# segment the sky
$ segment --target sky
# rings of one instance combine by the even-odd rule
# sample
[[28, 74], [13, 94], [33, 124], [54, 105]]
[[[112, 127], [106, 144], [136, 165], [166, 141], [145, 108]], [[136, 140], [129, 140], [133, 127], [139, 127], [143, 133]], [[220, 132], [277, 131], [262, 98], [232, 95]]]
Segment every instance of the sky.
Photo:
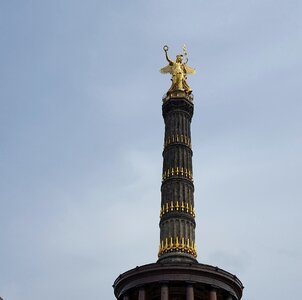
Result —
[[195, 108], [192, 124], [193, 164], [195, 189], [196, 239], [199, 262], [220, 267], [238, 276], [245, 286], [242, 300], [267, 299], [281, 300], [300, 294], [302, 259], [301, 219], [302, 203], [302, 117], [301, 89], [302, 67], [302, 2], [298, 0], [285, 1], [275, 0], [191, 0], [185, 1], [173, 0], [107, 0], [52, 0], [0, 1], [0, 295], [5, 300], [47, 300], [114, 299], [112, 283], [119, 274], [136, 266], [156, 261], [159, 242], [160, 191], [164, 126], [161, 114], [161, 98], [170, 86], [169, 75], [161, 75], [158, 70], [166, 64], [162, 47], [167, 44], [171, 58], [180, 53], [183, 43], [187, 45], [190, 66], [198, 72], [187, 80], [193, 89]]

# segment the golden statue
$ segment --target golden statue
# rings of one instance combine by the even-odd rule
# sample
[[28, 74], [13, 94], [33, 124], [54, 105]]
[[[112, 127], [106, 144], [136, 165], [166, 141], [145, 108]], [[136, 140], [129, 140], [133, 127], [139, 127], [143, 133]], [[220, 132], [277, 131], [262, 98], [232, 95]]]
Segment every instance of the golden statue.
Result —
[[[195, 69], [191, 68], [192, 67], [187, 66], [188, 59], [185, 45], [184, 44], [183, 51], [184, 55], [181, 54], [176, 56], [176, 60], [175, 62], [169, 59], [168, 54], [168, 49], [169, 49], [167, 45], [166, 45], [162, 48], [164, 49], [166, 58], [169, 63], [169, 64], [160, 70], [161, 74], [166, 74], [168, 73], [172, 75], [172, 84], [169, 90], [168, 89], [168, 93], [174, 91], [179, 90], [183, 91], [188, 94], [189, 94], [193, 91], [192, 90], [189, 86], [186, 81], [187, 79], [187, 75], [192, 75], [196, 73]], [[185, 57], [185, 62], [183, 62], [183, 57]]]

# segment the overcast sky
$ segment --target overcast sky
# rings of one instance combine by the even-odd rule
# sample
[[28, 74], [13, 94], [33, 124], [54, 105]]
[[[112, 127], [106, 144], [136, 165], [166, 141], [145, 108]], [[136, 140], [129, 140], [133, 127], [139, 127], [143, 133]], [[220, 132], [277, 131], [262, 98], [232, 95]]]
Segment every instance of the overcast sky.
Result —
[[48, 0], [0, 1], [0, 296], [7, 300], [93, 300], [114, 299], [112, 283], [119, 274], [135, 266], [156, 261], [159, 242], [160, 191], [164, 126], [161, 114], [161, 98], [170, 86], [169, 76], [160, 74], [159, 69], [166, 65], [162, 48], [167, 43], [171, 58], [180, 53], [183, 44], [187, 44], [190, 66], [196, 68], [197, 74], [188, 79], [194, 94], [195, 109], [192, 126], [194, 182], [197, 229], [196, 238], [199, 262], [217, 266], [237, 275], [245, 285], [243, 300], [266, 299], [281, 300], [299, 298], [302, 262], [301, 216], [302, 206], [302, 117], [301, 89], [302, 75], [302, 2], [298, 0], [197, 0], [182, 1], [174, 0], [118, 0]]

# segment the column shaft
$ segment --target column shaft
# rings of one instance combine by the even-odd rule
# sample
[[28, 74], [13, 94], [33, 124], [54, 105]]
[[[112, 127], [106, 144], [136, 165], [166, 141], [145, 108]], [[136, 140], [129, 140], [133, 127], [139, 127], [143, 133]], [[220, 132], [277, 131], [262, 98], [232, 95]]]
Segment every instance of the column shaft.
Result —
[[168, 300], [169, 292], [168, 286], [166, 285], [162, 285], [161, 288], [161, 300]]
[[217, 295], [216, 290], [211, 290], [210, 293], [210, 300], [217, 300]]
[[186, 288], [186, 300], [194, 300], [194, 289], [192, 285], [188, 285]]
[[146, 296], [145, 298], [145, 288], [143, 287], [142, 286], [139, 290], [138, 300], [145, 300]]

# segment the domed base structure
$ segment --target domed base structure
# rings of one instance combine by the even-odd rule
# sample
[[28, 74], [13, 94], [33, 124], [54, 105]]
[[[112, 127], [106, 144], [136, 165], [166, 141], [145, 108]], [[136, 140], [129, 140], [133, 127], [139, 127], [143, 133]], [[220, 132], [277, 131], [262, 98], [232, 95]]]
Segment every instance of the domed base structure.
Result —
[[155, 263], [137, 267], [122, 274], [115, 280], [113, 287], [115, 295], [118, 300], [234, 300], [241, 299], [242, 295], [243, 286], [240, 280], [235, 276], [217, 267], [196, 263]]

